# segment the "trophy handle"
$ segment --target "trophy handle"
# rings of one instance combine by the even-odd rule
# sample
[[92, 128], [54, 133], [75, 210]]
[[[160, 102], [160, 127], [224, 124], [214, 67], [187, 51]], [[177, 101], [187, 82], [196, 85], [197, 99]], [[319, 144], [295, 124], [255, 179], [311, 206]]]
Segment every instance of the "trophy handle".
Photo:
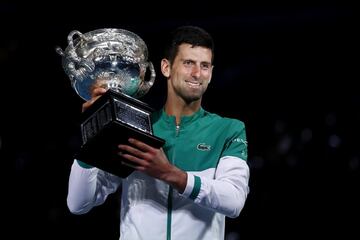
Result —
[[[82, 33], [76, 30], [70, 32], [67, 38], [68, 43], [72, 49], [74, 46], [73, 41], [73, 37], [75, 34], [79, 36], [80, 38], [84, 38]], [[55, 50], [60, 56], [65, 57], [65, 53], [58, 45], [55, 49]]]
[[145, 67], [146, 68], [142, 69], [143, 74], [145, 75], [147, 68], [149, 68], [150, 74], [149, 79], [145, 79], [145, 76], [143, 76], [144, 78], [139, 87], [134, 97], [137, 98], [141, 97], [146, 94], [153, 85], [155, 80], [156, 75], [154, 67], [152, 63], [150, 61], [145, 64], [144, 63]]
[[82, 80], [84, 80], [89, 74], [91, 71], [92, 73], [95, 68], [95, 64], [91, 59], [78, 56], [78, 55], [75, 49], [73, 39], [74, 41], [74, 36], [78, 34], [79, 39], [85, 41], [87, 40], [82, 33], [76, 30], [74, 30], [69, 33], [67, 40], [68, 40], [68, 49], [69, 49], [67, 57], [67, 68], [69, 72], [70, 77], [72, 78], [76, 78]]
[[154, 67], [152, 63], [152, 62], [149, 61], [147, 65], [148, 69], [149, 67], [150, 75], [149, 80], [144, 79], [146, 86], [150, 87], [148, 88], [152, 87], [153, 84], [155, 80], [156, 75]]
[[56, 45], [55, 50], [60, 56], [64, 57], [65, 55], [64, 51], [60, 48], [62, 47], [57, 46]]
[[74, 35], [78, 35], [81, 39], [84, 39], [83, 34], [80, 32], [76, 30], [74, 30], [70, 32], [67, 38], [69, 46], [73, 47], [74, 46], [73, 41], [73, 39]]

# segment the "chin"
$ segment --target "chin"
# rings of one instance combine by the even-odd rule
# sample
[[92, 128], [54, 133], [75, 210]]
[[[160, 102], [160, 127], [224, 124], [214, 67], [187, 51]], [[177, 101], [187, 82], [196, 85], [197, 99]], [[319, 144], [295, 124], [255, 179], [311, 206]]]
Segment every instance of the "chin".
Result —
[[189, 103], [201, 100], [201, 96], [186, 96], [185, 98], [184, 96], [184, 100], [188, 103]]

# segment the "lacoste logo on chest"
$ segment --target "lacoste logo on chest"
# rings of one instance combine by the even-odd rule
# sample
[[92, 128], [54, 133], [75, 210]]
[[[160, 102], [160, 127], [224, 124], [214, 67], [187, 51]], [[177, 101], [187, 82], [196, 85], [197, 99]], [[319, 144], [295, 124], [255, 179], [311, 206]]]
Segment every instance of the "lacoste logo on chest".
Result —
[[211, 150], [211, 146], [207, 144], [203, 143], [199, 143], [197, 146], [197, 149], [201, 151], [210, 151]]

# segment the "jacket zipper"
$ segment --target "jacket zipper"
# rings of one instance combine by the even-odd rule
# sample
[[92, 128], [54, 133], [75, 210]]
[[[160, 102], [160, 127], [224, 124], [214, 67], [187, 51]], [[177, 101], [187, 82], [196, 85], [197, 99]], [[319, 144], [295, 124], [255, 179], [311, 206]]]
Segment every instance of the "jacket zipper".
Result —
[[180, 129], [180, 125], [176, 125], [176, 137], [178, 137]]
[[[167, 227], [167, 236], [166, 238], [167, 240], [171, 240], [171, 229], [172, 211], [172, 201], [173, 189], [170, 185], [169, 189], [168, 198], [168, 210]], [[177, 138], [179, 135], [180, 129], [180, 125], [178, 125], [176, 124], [175, 134], [175, 138]], [[174, 164], [175, 164], [175, 153], [174, 151], [173, 158], [171, 159], [171, 163]]]

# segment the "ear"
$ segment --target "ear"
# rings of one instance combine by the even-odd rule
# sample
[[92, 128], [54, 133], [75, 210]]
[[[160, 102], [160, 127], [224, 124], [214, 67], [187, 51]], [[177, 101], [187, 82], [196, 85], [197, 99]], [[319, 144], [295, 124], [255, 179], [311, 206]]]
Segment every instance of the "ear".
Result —
[[170, 76], [170, 62], [166, 59], [165, 58], [161, 60], [161, 71], [163, 75], [167, 78], [171, 77]]

